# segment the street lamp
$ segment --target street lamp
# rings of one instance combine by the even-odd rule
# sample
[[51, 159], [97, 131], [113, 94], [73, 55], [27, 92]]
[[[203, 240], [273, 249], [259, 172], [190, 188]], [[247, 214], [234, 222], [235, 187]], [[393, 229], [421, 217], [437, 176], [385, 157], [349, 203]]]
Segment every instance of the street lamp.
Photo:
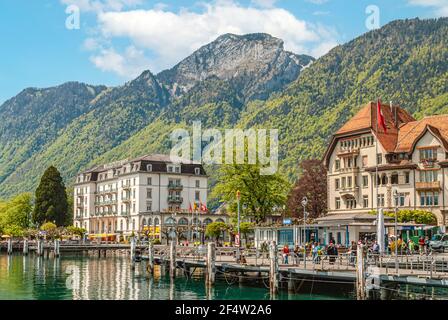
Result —
[[303, 206], [304, 218], [303, 222], [304, 236], [304, 267], [306, 270], [306, 206], [308, 202], [308, 200], [306, 196], [304, 196], [301, 202], [302, 206]]
[[398, 275], [398, 247], [397, 222], [398, 203], [398, 199], [399, 197], [397, 189], [394, 189], [393, 196], [394, 196], [395, 204], [395, 221], [394, 225], [395, 243], [395, 270]]

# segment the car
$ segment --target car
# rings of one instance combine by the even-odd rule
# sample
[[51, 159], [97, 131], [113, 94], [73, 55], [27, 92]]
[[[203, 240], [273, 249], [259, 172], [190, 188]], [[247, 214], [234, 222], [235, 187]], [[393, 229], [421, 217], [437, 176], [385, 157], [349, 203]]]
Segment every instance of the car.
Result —
[[434, 235], [429, 243], [430, 250], [431, 249], [437, 251], [445, 252], [446, 249], [448, 249], [448, 234], [443, 234], [445, 235], [439, 234], [435, 234], [437, 235]]

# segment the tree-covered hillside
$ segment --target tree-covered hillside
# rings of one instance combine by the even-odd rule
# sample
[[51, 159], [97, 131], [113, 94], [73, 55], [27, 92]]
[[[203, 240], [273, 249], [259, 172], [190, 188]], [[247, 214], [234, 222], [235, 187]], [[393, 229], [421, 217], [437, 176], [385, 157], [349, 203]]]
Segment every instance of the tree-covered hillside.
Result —
[[[429, 114], [448, 113], [448, 17], [430, 20], [404, 20], [396, 21], [335, 48], [303, 70], [295, 81], [283, 90], [271, 92], [268, 100], [249, 99], [239, 89], [235, 79], [222, 76], [232, 73], [227, 71], [229, 61], [224, 59], [223, 71], [214, 71], [186, 90], [171, 94], [176, 83], [184, 85], [185, 78], [179, 73], [182, 68], [177, 68], [174, 76], [169, 82], [167, 74], [162, 80], [147, 72], [135, 80], [121, 87], [105, 90], [92, 100], [92, 108], [70, 121], [58, 131], [54, 140], [29, 155], [24, 161], [10, 162], [11, 170], [2, 176], [3, 181], [0, 185], [0, 197], [31, 190], [37, 185], [37, 179], [49, 165], [57, 166], [69, 186], [76, 172], [102, 162], [156, 152], [168, 152], [170, 148], [169, 135], [174, 127], [190, 128], [192, 120], [201, 120], [203, 129], [213, 127], [224, 128], [247, 127], [277, 128], [280, 132], [280, 163], [282, 172], [287, 173], [291, 180], [296, 178], [298, 164], [302, 159], [321, 157], [329, 138], [361, 105], [377, 98], [399, 104], [418, 117]], [[257, 79], [255, 69], [251, 64], [250, 75], [255, 79], [246, 79], [245, 83], [261, 82], [255, 86], [260, 89], [264, 83], [272, 83], [272, 78], [266, 79], [262, 75]], [[0, 165], [10, 158], [14, 152], [6, 153], [0, 149]], [[198, 68], [191, 69], [182, 64], [190, 73]], [[212, 177], [214, 182], [214, 170], [208, 170]], [[285, 57], [289, 64], [294, 60]], [[273, 59], [271, 68], [276, 66]], [[276, 52], [270, 48], [267, 52]]]

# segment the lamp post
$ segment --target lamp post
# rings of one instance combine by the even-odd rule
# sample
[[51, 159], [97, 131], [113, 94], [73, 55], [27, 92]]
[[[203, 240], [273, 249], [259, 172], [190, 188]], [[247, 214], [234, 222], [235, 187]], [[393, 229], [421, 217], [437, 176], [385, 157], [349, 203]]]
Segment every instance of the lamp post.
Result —
[[398, 202], [398, 198], [399, 198], [398, 194], [397, 189], [394, 189], [393, 196], [394, 196], [395, 204], [395, 220], [394, 225], [395, 243], [395, 270], [398, 275], [398, 245], [397, 220]]
[[239, 189], [236, 193], [237, 201], [237, 234], [238, 238], [237, 257], [237, 262], [241, 261], [240, 260], [240, 248], [241, 244], [240, 229], [240, 192]]
[[308, 200], [306, 196], [304, 196], [301, 203], [303, 207], [304, 217], [303, 223], [304, 235], [304, 267], [306, 270], [306, 207]]

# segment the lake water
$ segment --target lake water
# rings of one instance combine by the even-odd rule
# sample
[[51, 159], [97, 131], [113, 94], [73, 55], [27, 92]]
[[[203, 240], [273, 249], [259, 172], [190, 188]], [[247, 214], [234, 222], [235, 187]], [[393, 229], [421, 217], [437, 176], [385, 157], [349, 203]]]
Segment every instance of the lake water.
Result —
[[[136, 270], [131, 270], [128, 256], [114, 255], [100, 258], [91, 256], [74, 255], [70, 256], [65, 255], [58, 259], [37, 257], [32, 255], [25, 257], [19, 254], [12, 255], [0, 254], [0, 299], [16, 299], [73, 300], [85, 299], [96, 300], [119, 299], [158, 300], [179, 299], [192, 300], [215, 299], [221, 300], [232, 299], [242, 299], [261, 300], [270, 299], [269, 290], [262, 283], [245, 285], [237, 284], [232, 284], [226, 279], [219, 279], [213, 288], [207, 291], [203, 275], [199, 272], [195, 272], [192, 277], [179, 276], [173, 281], [156, 266], [154, 277], [148, 277], [145, 270], [146, 263], [136, 263]], [[302, 287], [298, 294], [290, 294], [282, 290], [275, 299], [290, 300], [347, 299], [353, 299], [352, 289], [337, 289], [338, 285], [324, 286], [324, 290], [317, 284], [309, 284]]]

